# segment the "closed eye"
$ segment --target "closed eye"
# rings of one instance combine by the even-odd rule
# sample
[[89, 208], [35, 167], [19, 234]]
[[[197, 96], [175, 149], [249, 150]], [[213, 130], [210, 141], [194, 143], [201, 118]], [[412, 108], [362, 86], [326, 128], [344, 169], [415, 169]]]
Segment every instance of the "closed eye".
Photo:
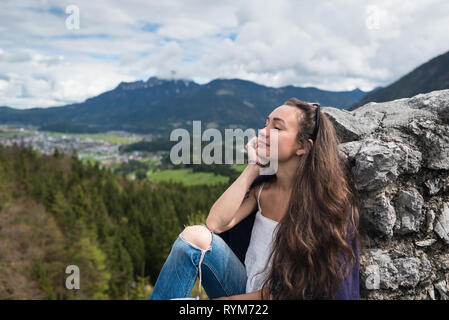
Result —
[[[265, 123], [265, 126], [269, 125], [268, 124], [268, 119]], [[281, 130], [281, 128], [275, 127], [274, 126], [275, 129], [280, 130]]]

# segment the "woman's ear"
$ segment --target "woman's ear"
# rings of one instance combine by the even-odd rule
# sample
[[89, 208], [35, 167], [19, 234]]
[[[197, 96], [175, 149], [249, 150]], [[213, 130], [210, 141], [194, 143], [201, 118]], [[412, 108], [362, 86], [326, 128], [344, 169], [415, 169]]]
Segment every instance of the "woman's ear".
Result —
[[297, 149], [296, 152], [297, 155], [300, 156], [304, 154], [305, 153], [305, 149]]
[[[300, 156], [306, 152], [305, 148], [298, 148], [296, 151], [296, 153], [299, 157]], [[313, 141], [312, 139], [308, 139], [309, 143], [310, 141], [311, 147], [312, 148], [313, 146]]]
[[309, 143], [310, 141], [311, 147], [312, 148], [314, 143], [312, 139], [308, 139]]

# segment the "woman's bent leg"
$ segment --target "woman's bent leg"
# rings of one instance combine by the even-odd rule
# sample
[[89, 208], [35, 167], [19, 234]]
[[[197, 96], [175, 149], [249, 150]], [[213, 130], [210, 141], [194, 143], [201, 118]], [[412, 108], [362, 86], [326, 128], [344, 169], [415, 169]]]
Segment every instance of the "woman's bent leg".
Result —
[[176, 240], [168, 257], [159, 275], [149, 299], [154, 300], [184, 298], [189, 296], [198, 275], [200, 276], [200, 288], [202, 284], [210, 299], [222, 296], [227, 296], [245, 293], [246, 285], [246, 272], [245, 267], [224, 241], [218, 235], [211, 231], [212, 235], [212, 241], [210, 246], [206, 249], [202, 249], [188, 241], [180, 234]]
[[160, 272], [151, 294], [148, 300], [166, 300], [176, 298], [180, 298], [189, 297], [197, 276], [197, 269], [196, 265], [199, 261], [199, 256], [197, 252], [190, 247], [178, 236], [172, 247], [171, 251]]
[[204, 261], [201, 266], [203, 279], [203, 286], [209, 298], [211, 299], [224, 296], [228, 296], [242, 294], [246, 293], [246, 288], [247, 276], [245, 266], [234, 253], [230, 247], [226, 243], [219, 235], [213, 233], [212, 250], [208, 253], [207, 253]]

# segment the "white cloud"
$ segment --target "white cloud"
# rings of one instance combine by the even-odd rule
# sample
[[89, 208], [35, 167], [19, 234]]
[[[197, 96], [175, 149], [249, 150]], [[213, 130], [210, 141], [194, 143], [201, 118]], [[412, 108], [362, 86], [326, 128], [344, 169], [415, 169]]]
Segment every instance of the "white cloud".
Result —
[[228, 0], [219, 2], [206, 0], [178, 1], [93, 1], [81, 0], [73, 3], [80, 8], [80, 30], [67, 30], [65, 8], [58, 0], [27, 1], [7, 0], [0, 3], [0, 104], [21, 108], [37, 106], [44, 107], [83, 101], [87, 98], [113, 88], [121, 81], [145, 80], [151, 76], [170, 77], [189, 78], [202, 83], [218, 78], [240, 78], [275, 87], [288, 85], [313, 86], [328, 90], [351, 90], [358, 87], [366, 91], [380, 85], [387, 85], [426, 61], [448, 50], [449, 36], [449, 4], [446, 0], [412, 1], [385, 0], [373, 1], [340, 0], [319, 2], [284, 0], [265, 2]]

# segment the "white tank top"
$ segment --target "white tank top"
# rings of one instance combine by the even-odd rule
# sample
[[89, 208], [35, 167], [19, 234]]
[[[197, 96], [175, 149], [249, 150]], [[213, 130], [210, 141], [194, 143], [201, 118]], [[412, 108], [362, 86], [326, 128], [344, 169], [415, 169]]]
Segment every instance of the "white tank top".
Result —
[[260, 290], [268, 274], [269, 267], [261, 273], [257, 274], [259, 272], [263, 270], [268, 259], [275, 234], [275, 227], [277, 226], [278, 222], [266, 217], [262, 215], [259, 199], [264, 183], [262, 183], [257, 196], [258, 209], [253, 226], [249, 245], [245, 257], [245, 265], [247, 276], [246, 293], [248, 293]]

